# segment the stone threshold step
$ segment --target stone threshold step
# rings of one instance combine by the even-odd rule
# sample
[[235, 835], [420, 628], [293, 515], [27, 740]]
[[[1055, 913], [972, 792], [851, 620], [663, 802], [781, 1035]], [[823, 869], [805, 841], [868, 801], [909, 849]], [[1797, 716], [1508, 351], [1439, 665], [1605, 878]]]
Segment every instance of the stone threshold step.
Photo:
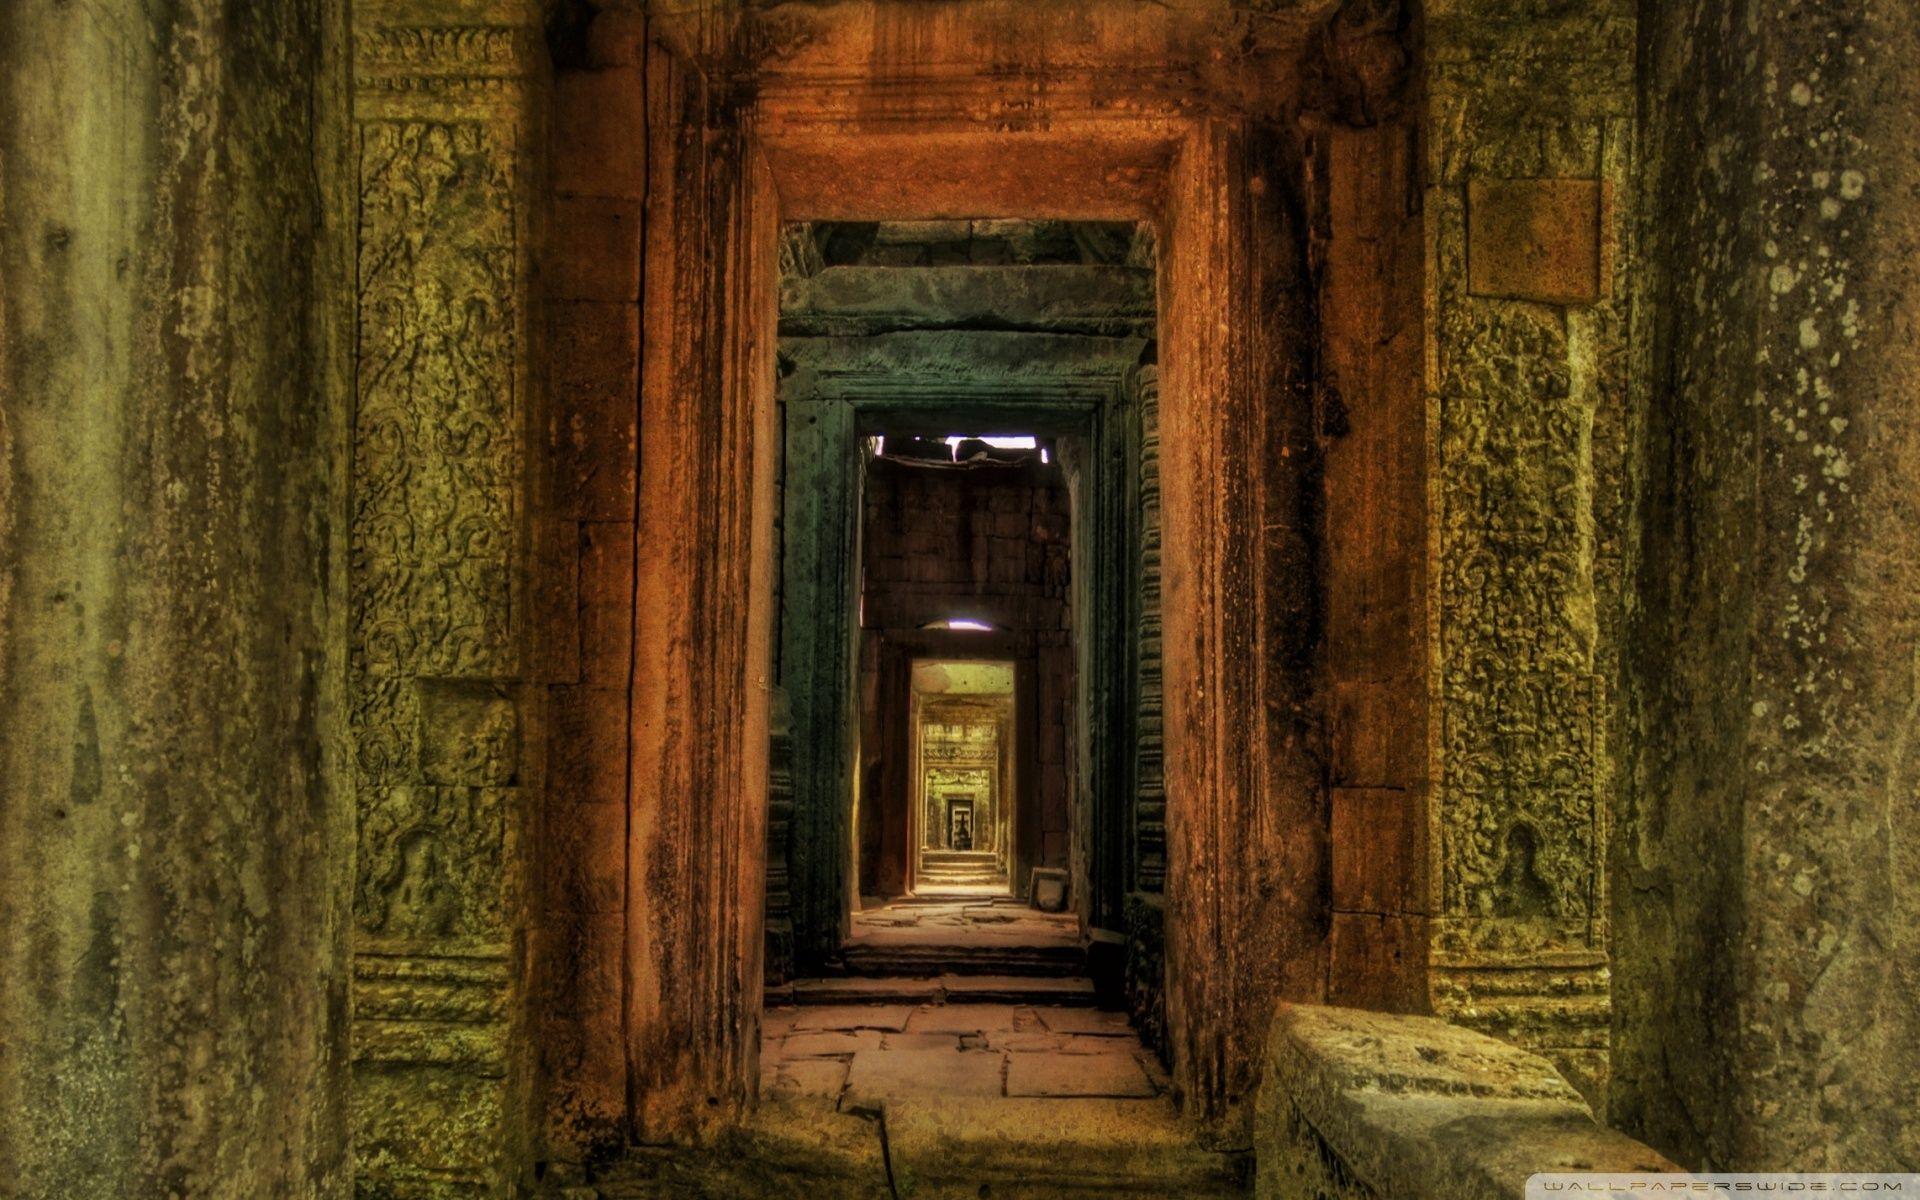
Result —
[[998, 1200], [1093, 1197], [1244, 1197], [1250, 1192], [1247, 1155], [1206, 1149], [1165, 1100], [941, 1098], [933, 1103], [888, 1099], [872, 1110], [838, 1111], [817, 1101], [765, 1101], [747, 1125], [720, 1133], [709, 1146], [682, 1149], [634, 1148], [591, 1180], [542, 1190], [542, 1200], [672, 1200], [714, 1197], [833, 1197], [837, 1200], [971, 1200], [986, 1195]]
[[1054, 949], [979, 948], [886, 946], [849, 948], [843, 952], [843, 968], [849, 975], [923, 977], [937, 975], [1009, 975], [1063, 978], [1088, 974], [1085, 954], [1077, 946]]
[[801, 979], [766, 991], [766, 1004], [833, 1005], [872, 1003], [996, 1003], [1089, 1006], [1096, 1002], [1093, 981], [1084, 977], [1055, 978], [1031, 976], [950, 974], [932, 977], [849, 977]]
[[910, 906], [925, 906], [1006, 907], [1038, 912], [1027, 901], [1005, 892], [988, 893], [972, 890], [952, 892], [943, 892], [933, 889], [924, 889], [888, 900], [884, 905], [870, 905], [863, 911], [871, 913], [886, 908]]

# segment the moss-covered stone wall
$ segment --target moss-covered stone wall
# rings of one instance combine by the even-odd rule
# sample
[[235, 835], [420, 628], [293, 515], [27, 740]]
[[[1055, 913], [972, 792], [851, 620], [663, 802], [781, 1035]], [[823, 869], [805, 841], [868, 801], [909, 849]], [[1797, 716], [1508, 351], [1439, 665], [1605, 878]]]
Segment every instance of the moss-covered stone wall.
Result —
[[345, 1197], [346, 906], [352, 835], [337, 740], [342, 639], [337, 308], [344, 273], [336, 214], [341, 8], [318, 0], [186, 1], [155, 5], [0, 5], [0, 541], [0, 1046], [0, 1192], [26, 1200], [88, 1196]]
[[1617, 661], [1628, 305], [1617, 276], [1634, 252], [1615, 199], [1629, 186], [1634, 12], [1623, 0], [1548, 5], [1521, 0], [1437, 0], [1424, 10], [1426, 294], [1432, 641], [1431, 995], [1434, 1011], [1545, 1054], [1592, 1099], [1603, 1096], [1607, 1078], [1608, 932], [1603, 846], [1615, 780], [1614, 665]]
[[1641, 5], [1642, 268], [1638, 276], [1635, 351], [1639, 428], [1625, 691], [1628, 776], [1614, 831], [1615, 1121], [1691, 1166], [1854, 1170], [1920, 1167], [1913, 1080], [1920, 1069], [1920, 900], [1912, 883], [1920, 858], [1915, 722], [1920, 708], [1920, 404], [1920, 124], [1920, 16], [1910, 4], [1747, 2]]

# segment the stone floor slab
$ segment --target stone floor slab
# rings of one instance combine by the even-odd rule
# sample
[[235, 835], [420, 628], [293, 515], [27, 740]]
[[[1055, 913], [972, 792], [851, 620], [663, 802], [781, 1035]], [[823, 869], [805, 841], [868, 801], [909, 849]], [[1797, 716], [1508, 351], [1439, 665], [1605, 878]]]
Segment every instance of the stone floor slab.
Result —
[[871, 1005], [839, 1005], [801, 1008], [791, 1026], [794, 1032], [818, 1030], [874, 1030], [901, 1032], [906, 1028], [910, 1015], [915, 1011], [913, 1006], [901, 1004], [875, 1004]]
[[906, 1096], [960, 1098], [1000, 1097], [1002, 1093], [1003, 1056], [995, 1052], [952, 1050], [861, 1051], [853, 1056], [842, 1106], [883, 1104], [890, 1099]]
[[947, 974], [939, 980], [948, 1002], [990, 1002], [1062, 1005], [1067, 1004], [1092, 1004], [1096, 995], [1092, 980], [1083, 977], [1059, 978], [1027, 976]]
[[920, 1033], [972, 1033], [1013, 1032], [1025, 1029], [1037, 1029], [1031, 1009], [1024, 1006], [997, 1004], [957, 1004], [927, 1006], [914, 1011], [905, 1026], [906, 1031]]
[[1041, 1023], [1050, 1031], [1058, 1033], [1131, 1037], [1135, 1036], [1126, 1014], [1071, 1007], [1041, 1007], [1034, 1010]]
[[1066, 1055], [1043, 1052], [1009, 1052], [1006, 1094], [1011, 1097], [1070, 1097], [1151, 1098], [1156, 1092], [1143, 1069], [1130, 1050], [1115, 1053]]
[[940, 999], [945, 989], [941, 980], [932, 977], [920, 978], [882, 978], [846, 977], [797, 980], [792, 986], [794, 1001], [800, 1004], [855, 1004], [900, 1002], [916, 1004]]
[[884, 1033], [882, 1037], [882, 1048], [888, 1050], [958, 1050], [961, 1046], [961, 1035], [946, 1033]]
[[992, 1049], [1034, 1052], [1059, 1051], [1070, 1038], [1066, 1035], [1053, 1034], [1044, 1030], [1028, 1030], [1024, 1031], [996, 1031], [981, 1035], [981, 1044]]
[[799, 1012], [792, 1007], [770, 1008], [764, 1010], [762, 1024], [763, 1037], [779, 1037], [791, 1032]]
[[847, 1081], [848, 1067], [847, 1062], [830, 1058], [807, 1058], [784, 1061], [774, 1065], [771, 1079], [763, 1082], [763, 1094], [771, 1098], [814, 1097], [837, 1100]]
[[776, 1047], [779, 1058], [789, 1059], [851, 1054], [863, 1050], [877, 1050], [881, 1048], [883, 1035], [880, 1031], [870, 1030], [854, 1031], [822, 1030], [797, 1032], [781, 1040]]

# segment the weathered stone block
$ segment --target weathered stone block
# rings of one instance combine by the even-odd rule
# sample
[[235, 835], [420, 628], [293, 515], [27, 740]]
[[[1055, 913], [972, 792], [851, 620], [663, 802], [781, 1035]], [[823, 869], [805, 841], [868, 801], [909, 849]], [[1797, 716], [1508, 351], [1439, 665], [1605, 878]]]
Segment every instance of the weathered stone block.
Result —
[[[1589, 765], [1585, 777], [1565, 786], [1450, 785], [1440, 828], [1441, 906], [1448, 915], [1577, 921], [1589, 915], [1598, 896], [1597, 828], [1594, 787]], [[1466, 763], [1462, 773], [1475, 770], [1478, 764]]]
[[807, 1006], [795, 1015], [792, 1024], [793, 1031], [847, 1031], [868, 1030], [886, 1032], [904, 1031], [915, 1011], [910, 1004], [863, 1004]]
[[550, 295], [556, 300], [585, 300], [634, 303], [639, 299], [643, 205], [636, 199], [590, 196], [563, 196], [555, 198], [552, 216], [551, 259], [548, 272]]
[[1583, 674], [1591, 669], [1595, 630], [1590, 565], [1580, 554], [1580, 548], [1538, 533], [1491, 531], [1471, 527], [1447, 531], [1443, 536], [1443, 557], [1438, 588], [1447, 657], [1444, 680], [1447, 686], [1496, 684], [1500, 677], [1520, 672]]
[[546, 1012], [538, 1026], [539, 1050], [543, 1076], [552, 1086], [544, 1102], [547, 1136], [557, 1155], [587, 1159], [626, 1145], [625, 1051], [616, 1014], [603, 1014], [583, 1019]]
[[[1498, 419], [1526, 416], [1547, 401], [1563, 400], [1571, 394], [1572, 384], [1565, 316], [1561, 309], [1510, 299], [1464, 297], [1438, 311], [1437, 361], [1442, 395], [1480, 399]], [[1448, 470], [1452, 459], [1443, 454], [1442, 471]]]
[[398, 938], [451, 937], [492, 941], [504, 936], [508, 808], [515, 794], [508, 788], [400, 786], [361, 794], [358, 845], [359, 880], [355, 900], [356, 921], [362, 933]]
[[1333, 906], [1336, 911], [1363, 913], [1417, 913], [1426, 911], [1424, 809], [1420, 792], [1372, 788], [1334, 787], [1331, 800]]
[[419, 755], [419, 690], [414, 679], [392, 675], [357, 673], [351, 691], [350, 726], [355, 733], [353, 749], [356, 785], [365, 788], [409, 782], [417, 778]]
[[553, 181], [557, 192], [644, 200], [647, 183], [645, 75], [636, 65], [595, 70], [562, 72], [556, 76], [553, 89], [554, 125], [567, 133], [553, 142]]
[[639, 407], [639, 315], [637, 305], [569, 301], [552, 306], [552, 389], [549, 441], [553, 451], [554, 504], [557, 515], [592, 521], [629, 521], [633, 519]]
[[556, 687], [552, 690], [549, 711], [550, 735], [548, 767], [548, 791], [550, 800], [565, 803], [600, 803], [625, 804], [628, 762], [629, 704], [625, 688]]
[[532, 533], [531, 630], [533, 637], [533, 665], [529, 676], [534, 682], [559, 684], [579, 682], [580, 671], [579, 592], [580, 572], [580, 526], [572, 521], [534, 520]]
[[1527, 1177], [1538, 1171], [1657, 1172], [1680, 1169], [1655, 1151], [1597, 1124], [1580, 1094], [1543, 1058], [1438, 1019], [1283, 1003], [1277, 1012], [1267, 1044], [1266, 1067], [1255, 1114], [1256, 1197], [1272, 1200], [1308, 1195], [1396, 1197], [1411, 1200], [1482, 1200], [1521, 1197]]
[[619, 1011], [622, 1002], [621, 965], [624, 960], [625, 917], [619, 913], [551, 914], [542, 929], [542, 957], [536, 968], [535, 985], [543, 1012], [583, 1019]]
[[1526, 299], [1559, 304], [1591, 304], [1609, 291], [1602, 222], [1607, 186], [1595, 179], [1472, 180], [1468, 185], [1468, 288], [1477, 295]]
[[585, 914], [621, 912], [625, 900], [628, 818], [626, 805], [609, 803], [549, 803], [545, 809], [547, 880], [546, 907], [556, 913]]
[[420, 689], [419, 759], [424, 779], [429, 784], [467, 786], [507, 786], [516, 781], [521, 755], [519, 713], [511, 691], [496, 685], [458, 680], [421, 680]]
[[582, 526], [581, 555], [581, 606], [582, 667], [585, 683], [608, 687], [625, 687], [631, 674], [634, 615], [633, 570], [633, 526], [631, 522], [591, 522]]
[[[356, 1167], [362, 1179], [358, 1190], [363, 1194], [425, 1194], [435, 1176], [481, 1180], [498, 1165], [505, 1133], [506, 1091], [503, 1081], [455, 1067], [361, 1066], [355, 1071], [352, 1098]], [[477, 1186], [468, 1194], [479, 1195], [483, 1190]]]
[[1427, 748], [1425, 708], [1418, 690], [1424, 685], [1416, 676], [1385, 680], [1338, 680], [1331, 684], [1331, 781], [1335, 787], [1408, 789], [1425, 782]]
[[935, 1095], [944, 1099], [958, 1097], [998, 1097], [1002, 1095], [1002, 1054], [987, 1051], [903, 1050], [864, 1050], [853, 1054], [849, 1073], [846, 1104], [871, 1105], [902, 1096]]
[[[1006, 1094], [1011, 1097], [1150, 1097], [1155, 1093], [1151, 1082], [1131, 1050], [1124, 1047], [1116, 1052], [1067, 1054], [1048, 1051], [1013, 1052], [1008, 1055]], [[1124, 1039], [1124, 1046], [1131, 1046], [1132, 1038]]]
[[1328, 995], [1339, 1002], [1386, 1012], [1425, 1012], [1428, 1006], [1425, 983], [1429, 928], [1424, 917], [1337, 912], [1333, 913], [1328, 952]]
[[[356, 649], [356, 666], [372, 673], [478, 678], [511, 677], [517, 670], [515, 643], [509, 629], [512, 584], [510, 566], [503, 554], [409, 562], [399, 557], [355, 557], [353, 621], [363, 634]], [[490, 535], [492, 524], [482, 516], [461, 529]], [[416, 546], [423, 540], [416, 525], [406, 533]], [[395, 523], [396, 529], [407, 529], [403, 518]]]

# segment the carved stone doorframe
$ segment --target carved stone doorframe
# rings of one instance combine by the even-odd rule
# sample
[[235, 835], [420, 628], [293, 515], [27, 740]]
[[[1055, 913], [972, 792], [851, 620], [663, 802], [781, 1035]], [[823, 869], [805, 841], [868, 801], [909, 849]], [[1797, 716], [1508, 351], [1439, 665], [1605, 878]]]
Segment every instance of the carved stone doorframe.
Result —
[[1245, 551], [1262, 540], [1260, 462], [1245, 433], [1266, 426], [1264, 381], [1243, 319], [1251, 270], [1235, 262], [1238, 247], [1251, 242], [1245, 122], [1237, 118], [1155, 119], [1083, 133], [1072, 127], [1033, 134], [892, 126], [892, 147], [912, 163], [917, 140], [936, 145], [952, 166], [924, 190], [838, 192], [834, 183], [873, 165], [862, 139], [793, 128], [766, 114], [764, 99], [754, 131], [788, 220], [916, 219], [958, 215], [1151, 220], [1161, 229], [1163, 247], [1161, 373], [1163, 505], [1167, 531], [1165, 655], [1170, 853], [1169, 1003], [1178, 1089], [1204, 1113], [1224, 1104], [1252, 1078], [1254, 1013], [1269, 1005], [1282, 972], [1253, 961], [1286, 948], [1285, 926], [1309, 923], [1309, 915], [1261, 911], [1259, 848], [1279, 831], [1261, 811], [1266, 746], [1260, 672], [1260, 566]]
[[[872, 78], [858, 95], [828, 70], [771, 71], [748, 100], [728, 92], [739, 71], [665, 29], [644, 30], [593, 91], [592, 127], [550, 126], [542, 10], [524, 0], [369, 0], [354, 11], [360, 296], [353, 460], [351, 741], [357, 767], [359, 860], [354, 1028], [358, 1171], [393, 1194], [492, 1194], [531, 1163], [541, 1071], [592, 1070], [596, 1113], [619, 1112], [630, 1137], [671, 1140], [735, 1119], [753, 1103], [758, 1079], [773, 503], [773, 380], [778, 221], [962, 215], [1152, 220], [1161, 230], [1168, 789], [1170, 1006], [1178, 1087], [1199, 1112], [1216, 1110], [1251, 1079], [1253, 1031], [1275, 992], [1315, 974], [1278, 963], [1310, 940], [1313, 915], [1270, 886], [1285, 823], [1272, 814], [1262, 637], [1271, 510], [1274, 404], [1298, 402], [1251, 331], [1261, 302], [1245, 252], [1281, 240], [1259, 232], [1265, 188], [1250, 166], [1251, 118], [1184, 72], [1219, 43], [1245, 49], [1244, 30], [1163, 32], [1122, 45], [1144, 102], [1117, 109], [1097, 94], [1105, 65], [1052, 68], [1046, 112], [1032, 108], [1030, 79], [986, 75], [902, 89]], [[563, 149], [620, 173], [620, 198], [644, 203], [635, 353], [639, 419], [633, 522], [631, 708], [624, 744], [625, 870], [610, 957], [602, 942], [557, 943], [536, 912], [530, 867], [562, 849], [535, 831], [561, 796], [541, 752], [550, 718], [534, 567], [551, 473], [546, 385], [563, 352], [539, 327], [544, 168]], [[568, 998], [616, 1038], [536, 1067], [531, 990], [568, 971]]]
[[[781, 682], [794, 706], [793, 817], [787, 844], [772, 851], [790, 856], [792, 970], [816, 971], [840, 946], [849, 905], [847, 804], [853, 789], [857, 558], [861, 471], [859, 439], [877, 428], [968, 423], [949, 412], [998, 426], [1085, 438], [1095, 466], [1075, 500], [1088, 519], [1089, 552], [1103, 595], [1118, 593], [1125, 572], [1119, 538], [1127, 469], [1118, 450], [1128, 386], [1147, 342], [1139, 337], [1063, 338], [1043, 334], [971, 332], [960, 334], [897, 333], [857, 339], [789, 338], [781, 342], [788, 373], [779, 381], [786, 431]], [[1077, 784], [1092, 853], [1077, 885], [1100, 897], [1091, 921], [1106, 928], [1118, 925], [1123, 777], [1110, 761], [1092, 756], [1090, 778]], [[1089, 669], [1075, 690], [1088, 701], [1088, 724], [1121, 726], [1110, 711], [1091, 711], [1099, 701], [1122, 695], [1128, 629], [1115, 606], [1075, 632], [1088, 642]]]

